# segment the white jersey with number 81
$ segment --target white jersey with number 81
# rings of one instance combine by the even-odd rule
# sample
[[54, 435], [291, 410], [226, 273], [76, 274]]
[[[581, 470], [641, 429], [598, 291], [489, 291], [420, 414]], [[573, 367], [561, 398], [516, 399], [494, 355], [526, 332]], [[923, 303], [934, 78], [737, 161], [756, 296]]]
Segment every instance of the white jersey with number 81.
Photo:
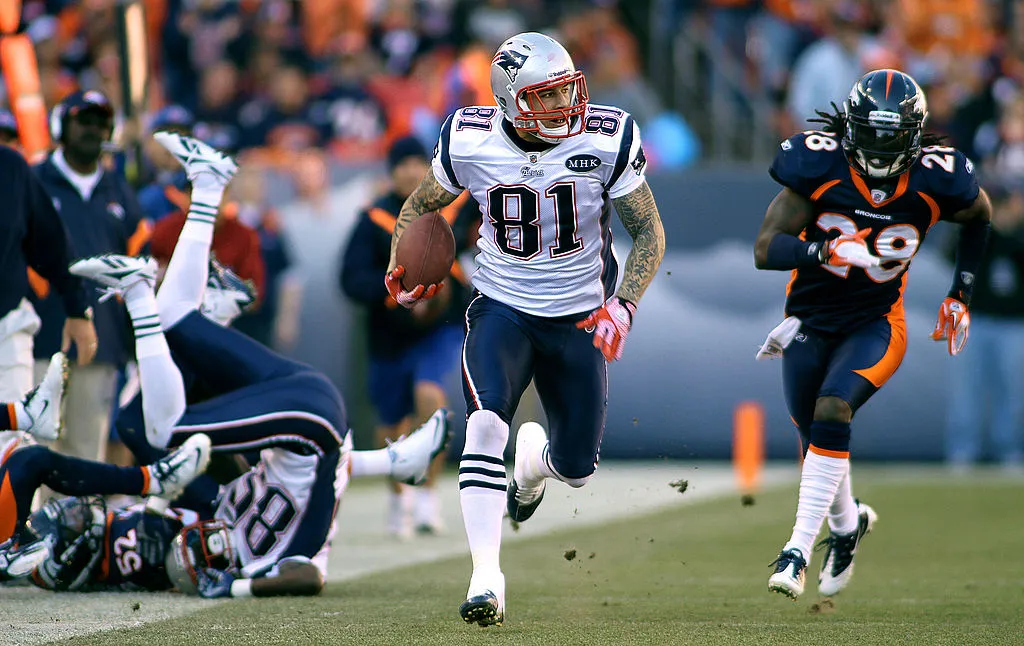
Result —
[[433, 175], [443, 188], [455, 194], [467, 188], [481, 208], [482, 218], [473, 286], [483, 294], [526, 313], [546, 317], [585, 313], [600, 307], [614, 292], [619, 267], [612, 248], [610, 200], [626, 195], [643, 183], [645, 162], [639, 130], [630, 114], [608, 106], [588, 105], [583, 132], [540, 152], [523, 149], [497, 107], [474, 106], [458, 110], [445, 121], [432, 161]]

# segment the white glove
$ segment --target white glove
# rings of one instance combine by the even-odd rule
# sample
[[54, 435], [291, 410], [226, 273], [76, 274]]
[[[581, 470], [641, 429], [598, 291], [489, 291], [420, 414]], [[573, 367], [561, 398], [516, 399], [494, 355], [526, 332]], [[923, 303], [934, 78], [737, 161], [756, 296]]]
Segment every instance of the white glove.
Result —
[[797, 334], [801, 326], [801, 319], [791, 316], [785, 319], [769, 333], [765, 341], [756, 355], [756, 360], [761, 360], [777, 358], [782, 356], [784, 351], [791, 343]]
[[19, 578], [28, 575], [44, 562], [49, 557], [51, 552], [49, 544], [46, 540], [38, 540], [23, 546], [14, 547], [15, 543], [13, 538], [0, 544], [0, 580]]
[[864, 239], [872, 230], [869, 228], [858, 231], [855, 235], [843, 235], [830, 241], [827, 246], [828, 252], [827, 264], [840, 267], [847, 266], [866, 268], [876, 267], [881, 264], [881, 260], [870, 252]]

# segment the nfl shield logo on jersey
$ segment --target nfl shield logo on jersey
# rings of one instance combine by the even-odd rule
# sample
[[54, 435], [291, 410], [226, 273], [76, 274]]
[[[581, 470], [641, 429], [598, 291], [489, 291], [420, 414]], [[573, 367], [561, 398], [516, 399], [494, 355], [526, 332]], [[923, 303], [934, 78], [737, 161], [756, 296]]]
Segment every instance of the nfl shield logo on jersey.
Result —
[[887, 194], [885, 191], [878, 189], [871, 189], [871, 198], [875, 203], [879, 203], [883, 201], [887, 198]]

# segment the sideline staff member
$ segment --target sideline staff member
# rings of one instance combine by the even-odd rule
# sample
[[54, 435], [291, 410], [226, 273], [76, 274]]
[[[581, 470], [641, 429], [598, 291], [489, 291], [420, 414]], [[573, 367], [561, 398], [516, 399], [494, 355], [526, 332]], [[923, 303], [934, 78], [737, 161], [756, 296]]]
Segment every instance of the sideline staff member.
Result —
[[[108, 99], [99, 91], [73, 93], [55, 107], [51, 120], [51, 135], [59, 146], [35, 171], [61, 218], [80, 257], [110, 253], [135, 255], [144, 249], [149, 233], [134, 193], [118, 173], [104, 169], [101, 160], [105, 145], [110, 141], [114, 126], [114, 111]], [[87, 366], [79, 364], [71, 368], [67, 396], [67, 418], [73, 422], [55, 446], [63, 453], [82, 459], [105, 460], [118, 369], [130, 358], [128, 317], [122, 302], [114, 298], [98, 303], [99, 292], [93, 288], [87, 294], [95, 313], [95, 322], [100, 344], [95, 361]], [[45, 359], [58, 349], [57, 331], [63, 324], [65, 312], [61, 303], [52, 297], [37, 301], [36, 306], [43, 324], [35, 343], [36, 370], [45, 369]]]
[[0, 146], [0, 191], [4, 204], [0, 218], [0, 273], [3, 277], [0, 287], [0, 401], [20, 401], [36, 382], [33, 378], [33, 336], [39, 328], [39, 318], [26, 297], [29, 291], [27, 268], [31, 268], [49, 283], [49, 287], [69, 316], [63, 324], [63, 345], [66, 350], [70, 340], [75, 342], [81, 362], [90, 363], [97, 350], [97, 338], [93, 324], [88, 316], [85, 292], [80, 280], [68, 272], [69, 264], [74, 257], [64, 227], [47, 194], [20, 153], [7, 146]]

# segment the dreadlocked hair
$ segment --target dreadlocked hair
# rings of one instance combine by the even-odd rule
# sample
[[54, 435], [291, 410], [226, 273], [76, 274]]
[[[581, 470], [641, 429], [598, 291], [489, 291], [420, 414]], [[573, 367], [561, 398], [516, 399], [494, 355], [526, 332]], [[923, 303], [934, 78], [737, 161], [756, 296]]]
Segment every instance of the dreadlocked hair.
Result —
[[808, 123], [815, 124], [821, 124], [823, 132], [829, 132], [835, 135], [842, 136], [846, 130], [846, 117], [844, 113], [835, 102], [831, 102], [833, 112], [828, 112], [820, 110], [814, 110], [819, 117], [808, 119]]
[[[822, 131], [831, 133], [838, 136], [843, 136], [846, 131], [846, 116], [844, 112], [835, 102], [831, 102], [832, 112], [827, 112], [820, 110], [814, 110], [819, 117], [808, 119], [808, 123], [822, 125]], [[935, 133], [925, 132], [922, 136], [921, 143], [922, 147], [938, 145], [945, 145], [948, 141], [946, 136]]]

